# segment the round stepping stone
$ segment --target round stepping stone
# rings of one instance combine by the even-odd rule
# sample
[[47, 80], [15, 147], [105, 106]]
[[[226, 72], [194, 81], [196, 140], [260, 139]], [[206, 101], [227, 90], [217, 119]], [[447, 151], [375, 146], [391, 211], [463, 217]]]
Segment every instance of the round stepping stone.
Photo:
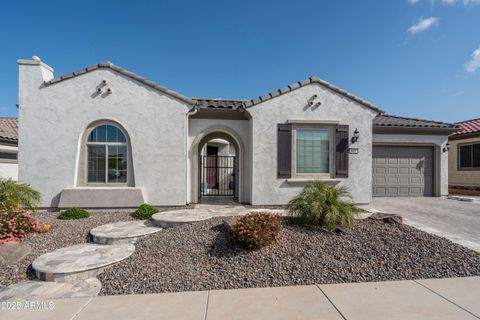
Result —
[[133, 243], [140, 237], [154, 233], [163, 230], [158, 227], [150, 220], [144, 221], [125, 221], [107, 224], [94, 228], [90, 232], [93, 238], [93, 242], [100, 244], [108, 244]]
[[154, 224], [160, 227], [165, 228], [172, 227], [181, 224], [196, 222], [206, 220], [212, 218], [212, 214], [211, 212], [196, 210], [186, 209], [188, 210], [177, 210], [157, 213], [152, 216], [152, 220]]
[[135, 248], [133, 244], [100, 245], [96, 244], [85, 243], [59, 249], [41, 256], [34, 260], [32, 266], [36, 273], [36, 275], [40, 280], [47, 281], [64, 282], [85, 279], [96, 276], [104, 267], [127, 258], [134, 252]]
[[101, 282], [96, 278], [91, 278], [84, 280], [78, 280], [70, 282], [65, 282], [61, 283], [57, 282], [31, 281], [15, 284], [0, 290], [0, 301], [35, 301], [68, 298], [96, 297], [101, 289]]

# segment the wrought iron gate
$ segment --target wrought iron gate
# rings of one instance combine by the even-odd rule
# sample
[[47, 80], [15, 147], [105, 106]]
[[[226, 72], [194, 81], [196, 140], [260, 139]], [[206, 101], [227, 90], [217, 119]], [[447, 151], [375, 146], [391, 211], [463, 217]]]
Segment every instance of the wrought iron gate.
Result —
[[236, 172], [236, 156], [231, 156], [204, 155], [200, 157], [200, 197], [209, 196], [236, 196], [236, 182], [235, 178]]

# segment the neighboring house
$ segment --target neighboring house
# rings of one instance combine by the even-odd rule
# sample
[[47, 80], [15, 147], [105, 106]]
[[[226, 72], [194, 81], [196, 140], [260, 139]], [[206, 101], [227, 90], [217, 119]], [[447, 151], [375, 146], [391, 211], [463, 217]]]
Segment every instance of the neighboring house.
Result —
[[0, 118], [0, 178], [16, 180], [18, 179], [18, 163], [17, 159], [18, 149], [17, 145], [18, 143], [18, 122], [17, 118]]
[[[177, 93], [108, 62], [104, 62], [55, 78], [53, 69], [34, 56], [31, 60], [19, 60], [19, 180], [30, 184], [43, 193], [43, 207], [132, 207], [144, 202], [160, 206], [186, 205], [212, 195], [217, 188], [220, 195], [227, 191], [241, 202], [256, 205], [274, 205], [285, 204], [302, 190], [307, 181], [317, 180], [348, 187], [356, 203], [369, 203], [373, 196], [439, 196], [448, 194], [448, 153], [443, 151], [449, 135], [456, 127], [450, 124], [384, 115], [378, 107], [322, 80], [312, 77], [251, 100], [195, 99]], [[235, 160], [220, 164], [220, 148], [208, 148], [221, 140], [229, 142], [229, 154]], [[228, 178], [222, 180], [220, 168], [226, 169]]]
[[480, 190], [480, 118], [460, 122], [457, 124], [461, 130], [452, 134], [449, 138], [449, 183], [451, 187], [457, 187], [471, 189], [476, 189]]

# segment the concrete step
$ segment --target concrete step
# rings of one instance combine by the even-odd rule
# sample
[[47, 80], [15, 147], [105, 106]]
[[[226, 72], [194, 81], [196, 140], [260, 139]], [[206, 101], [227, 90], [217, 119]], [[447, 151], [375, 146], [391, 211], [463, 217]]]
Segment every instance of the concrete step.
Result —
[[207, 211], [199, 210], [183, 209], [185, 210], [177, 210], [162, 212], [157, 213], [152, 216], [152, 220], [155, 225], [159, 227], [166, 228], [172, 227], [183, 224], [196, 222], [210, 219], [213, 216], [211, 212]]
[[59, 249], [41, 256], [34, 260], [32, 266], [36, 273], [36, 276], [41, 280], [46, 281], [65, 282], [90, 278], [96, 276], [103, 268], [107, 266], [125, 259], [131, 255], [135, 249], [133, 244], [102, 245], [96, 244], [85, 243]]
[[144, 220], [140, 221], [124, 221], [107, 224], [95, 228], [90, 231], [94, 243], [112, 245], [110, 244], [133, 243], [140, 237], [161, 231], [162, 229], [158, 227], [150, 220]]

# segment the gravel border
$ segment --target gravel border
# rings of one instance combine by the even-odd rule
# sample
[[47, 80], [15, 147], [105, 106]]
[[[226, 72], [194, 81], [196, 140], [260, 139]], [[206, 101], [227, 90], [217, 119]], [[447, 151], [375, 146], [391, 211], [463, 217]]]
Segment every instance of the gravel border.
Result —
[[101, 295], [135, 294], [258, 287], [376, 281], [471, 276], [480, 275], [480, 254], [440, 237], [432, 235], [406, 225], [391, 224], [370, 219], [357, 221], [353, 227], [342, 234], [330, 234], [318, 229], [309, 229], [293, 224], [287, 219], [283, 220], [284, 229], [278, 242], [270, 247], [255, 251], [247, 251], [235, 245], [221, 217], [210, 220], [168, 229], [141, 239], [136, 244], [136, 250], [131, 257], [107, 269], [98, 277], [102, 283]]

